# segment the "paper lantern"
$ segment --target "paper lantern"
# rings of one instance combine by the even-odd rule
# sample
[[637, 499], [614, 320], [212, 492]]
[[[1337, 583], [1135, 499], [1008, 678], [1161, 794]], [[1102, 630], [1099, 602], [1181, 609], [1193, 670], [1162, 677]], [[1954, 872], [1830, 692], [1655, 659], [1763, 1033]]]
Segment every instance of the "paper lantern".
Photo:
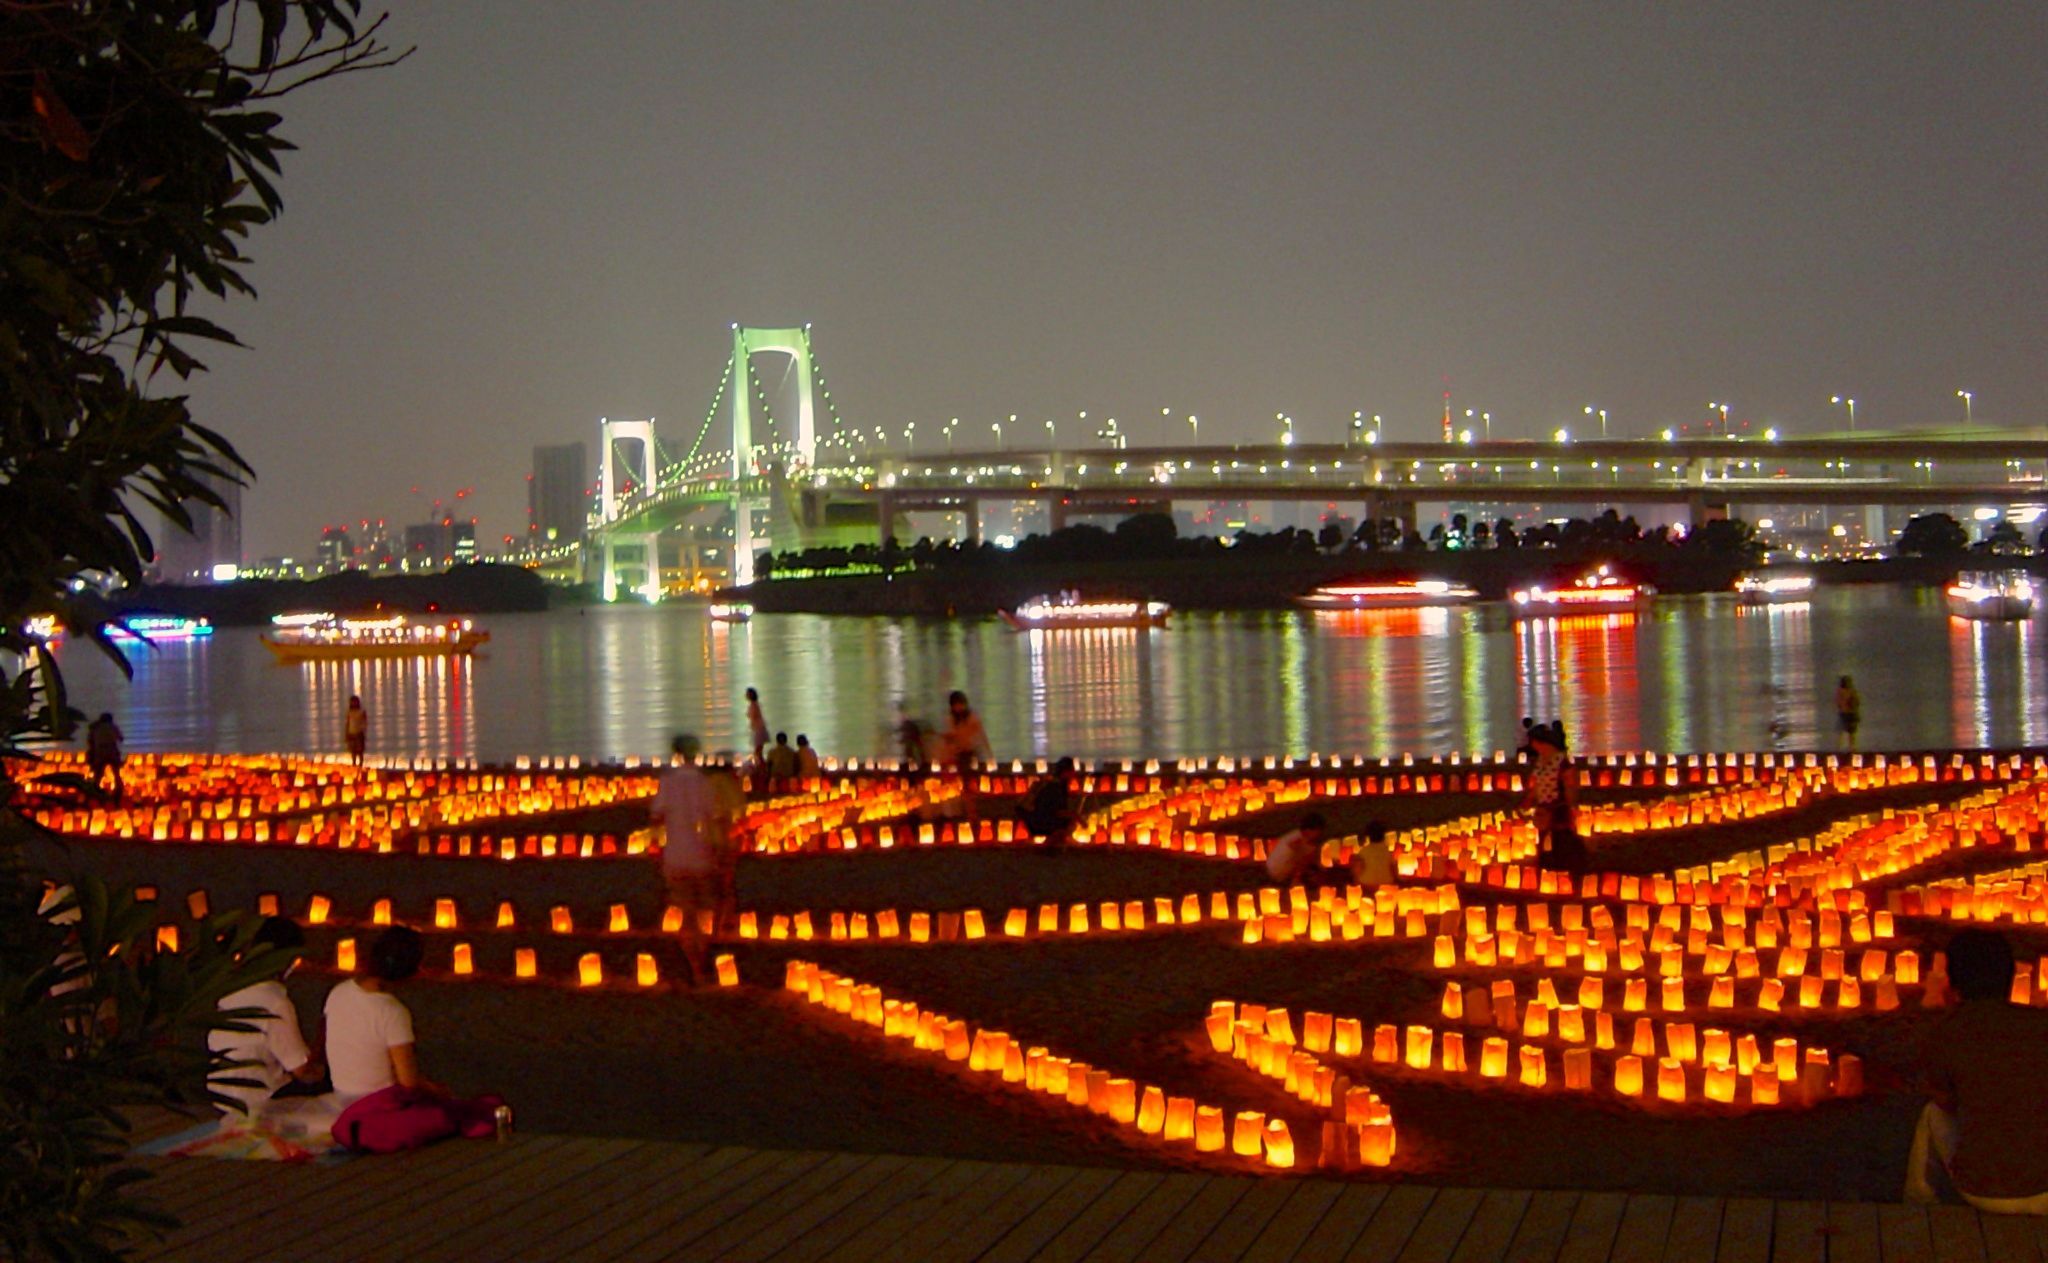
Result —
[[740, 981], [735, 959], [731, 954], [719, 954], [714, 961], [720, 987], [736, 987]]
[[593, 952], [584, 954], [579, 958], [578, 969], [579, 985], [583, 987], [595, 987], [601, 985], [604, 979], [602, 960], [598, 953]]
[[1026, 936], [1028, 929], [1028, 911], [1022, 908], [1012, 908], [1007, 913], [1004, 924], [1004, 934], [1008, 937], [1021, 938]]
[[434, 926], [439, 929], [448, 929], [455, 928], [457, 924], [457, 910], [455, 900], [446, 898], [437, 898], [435, 902]]
[[1587, 1091], [1592, 1088], [1592, 1071], [1591, 1050], [1584, 1048], [1572, 1048], [1564, 1050], [1563, 1057], [1564, 1085], [1568, 1090]]
[[328, 897], [316, 894], [310, 897], [307, 915], [307, 922], [312, 925], [320, 925], [327, 922], [331, 908], [331, 903]]
[[612, 933], [623, 933], [630, 930], [630, 918], [627, 906], [622, 903], [611, 905], [609, 910], [608, 931]]
[[1697, 1059], [1698, 1053], [1695, 1029], [1691, 1024], [1674, 1022], [1665, 1025], [1666, 1053], [1677, 1061], [1689, 1063]]
[[1127, 1125], [1135, 1122], [1137, 1113], [1137, 1097], [1136, 1086], [1133, 1081], [1125, 1078], [1110, 1078], [1106, 1083], [1107, 1114], [1113, 1121]]
[[209, 909], [209, 901], [207, 893], [204, 889], [196, 889], [189, 892], [186, 899], [188, 910], [192, 920], [203, 920], [207, 917]]
[[1687, 1090], [1686, 1074], [1683, 1064], [1674, 1058], [1667, 1056], [1658, 1060], [1657, 1095], [1659, 1099], [1681, 1103], [1686, 1100]]
[[1777, 1105], [1780, 1099], [1780, 1082], [1774, 1066], [1769, 1063], [1763, 1063], [1756, 1067], [1750, 1077], [1752, 1104], [1760, 1106]]
[[175, 954], [179, 949], [179, 936], [178, 927], [174, 925], [159, 925], [156, 929], [155, 942], [157, 949], [163, 952]]
[[1629, 1097], [1641, 1096], [1643, 1089], [1643, 1064], [1640, 1058], [1634, 1055], [1625, 1055], [1616, 1059], [1614, 1067], [1614, 1088], [1617, 1094]]
[[1524, 1044], [1519, 1049], [1520, 1080], [1523, 1085], [1533, 1087], [1544, 1087], [1547, 1081], [1547, 1061], [1545, 1053], [1540, 1047]]
[[516, 925], [516, 915], [514, 907], [511, 901], [507, 900], [499, 904], [496, 917], [496, 927], [501, 929], [512, 928]]
[[371, 920], [373, 925], [382, 926], [389, 926], [392, 922], [392, 907], [390, 898], [380, 898], [373, 903]]
[[1291, 1169], [1295, 1163], [1294, 1145], [1286, 1121], [1279, 1119], [1267, 1120], [1264, 1134], [1265, 1158], [1267, 1165], [1276, 1169]]
[[[1195, 1106], [1191, 1098], [1179, 1097], [1167, 1097], [1161, 1136], [1166, 1141], [1192, 1140], [1195, 1135]], [[1141, 1108], [1141, 1131], [1143, 1127], [1143, 1113]]]
[[1261, 1156], [1264, 1147], [1265, 1115], [1257, 1111], [1241, 1111], [1234, 1116], [1232, 1134], [1232, 1152], [1236, 1155], [1255, 1158]]
[[1355, 1057], [1361, 1054], [1363, 1047], [1363, 1029], [1361, 1019], [1351, 1018], [1338, 1018], [1334, 1020], [1332, 1051], [1339, 1056]]
[[1737, 1072], [1725, 1063], [1709, 1063], [1705, 1068], [1702, 1094], [1707, 1100], [1724, 1103], [1735, 1101]]
[[1141, 1134], [1158, 1135], [1162, 1133], [1166, 1117], [1166, 1101], [1163, 1091], [1159, 1087], [1147, 1085], [1143, 1090], [1136, 1114], [1136, 1127]]
[[573, 920], [569, 909], [562, 905], [557, 905], [550, 910], [550, 924], [552, 932], [559, 934], [567, 934], [573, 932]]
[[1482, 1042], [1480, 1075], [1487, 1078], [1505, 1078], [1507, 1071], [1508, 1043], [1503, 1037], [1489, 1037]]
[[515, 977], [520, 978], [534, 978], [537, 972], [535, 949], [527, 948], [517, 948], [515, 952]]
[[1225, 1126], [1221, 1108], [1210, 1106], [1197, 1106], [1195, 1116], [1194, 1138], [1199, 1152], [1219, 1152], [1225, 1147]]
[[459, 976], [468, 976], [473, 974], [473, 957], [471, 944], [464, 942], [454, 944], [452, 951], [452, 972]]
[[1330, 1014], [1310, 1011], [1304, 1014], [1302, 1046], [1309, 1051], [1318, 1053], [1330, 1051], [1332, 1036], [1332, 1018]]
[[338, 940], [336, 946], [336, 970], [345, 973], [353, 973], [357, 967], [356, 940], [351, 937]]
[[963, 915], [964, 937], [970, 940], [978, 940], [986, 937], [986, 928], [982, 912], [978, 909], [969, 909]]
[[1405, 1031], [1405, 1063], [1411, 1069], [1426, 1070], [1431, 1067], [1434, 1053], [1434, 1031], [1427, 1026], [1411, 1025]]

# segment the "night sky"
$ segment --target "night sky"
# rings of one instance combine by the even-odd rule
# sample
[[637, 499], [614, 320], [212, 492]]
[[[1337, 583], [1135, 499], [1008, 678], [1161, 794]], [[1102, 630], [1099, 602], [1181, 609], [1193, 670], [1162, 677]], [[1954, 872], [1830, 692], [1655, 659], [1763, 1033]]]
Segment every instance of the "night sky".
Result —
[[1856, 396], [1859, 428], [1956, 424], [1971, 388], [1980, 424], [2042, 424], [2048, 403], [2048, 5], [988, 5], [537, 4], [497, 2], [402, 5], [390, 32], [419, 51], [400, 68], [323, 85], [287, 103], [286, 215], [251, 244], [260, 299], [228, 314], [252, 350], [219, 354], [196, 396], [201, 416], [240, 443], [260, 475], [245, 501], [247, 554], [307, 556], [321, 524], [377, 515], [417, 521], [427, 501], [472, 486], [484, 538], [522, 530], [532, 445], [595, 437], [598, 416], [658, 416], [661, 433], [694, 435], [721, 374], [732, 323], [813, 324], [814, 345], [847, 422], [931, 434], [952, 415], [978, 446], [1010, 412], [1041, 442], [1044, 419], [1116, 416], [1138, 444], [1159, 438], [1161, 407], [1200, 414], [1203, 440], [1271, 441], [1284, 410], [1307, 441], [1335, 441], [1354, 408], [1385, 415], [1392, 438], [1433, 436], [1447, 376], [1457, 406], [1490, 409], [1496, 437], [1531, 437], [1605, 406], [1617, 434], [1706, 419], [1708, 400], [1733, 401], [1735, 419], [1797, 432], [1843, 425], [1830, 394]]

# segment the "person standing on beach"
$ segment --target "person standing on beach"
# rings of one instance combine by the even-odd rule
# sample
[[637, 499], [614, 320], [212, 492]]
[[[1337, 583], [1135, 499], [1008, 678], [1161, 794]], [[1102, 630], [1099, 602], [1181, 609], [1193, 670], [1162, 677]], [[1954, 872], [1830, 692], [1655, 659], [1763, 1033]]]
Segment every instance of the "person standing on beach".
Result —
[[662, 773], [650, 811], [651, 820], [665, 831], [660, 870], [669, 902], [680, 911], [680, 945], [694, 986], [702, 986], [707, 972], [708, 944], [699, 914], [717, 911], [721, 884], [718, 817], [718, 793], [698, 762], [698, 743], [692, 735], [680, 734], [672, 740], [672, 751], [681, 760]]
[[1861, 700], [1851, 676], [1845, 674], [1840, 676], [1835, 698], [1838, 724], [1845, 747], [1854, 750], [1856, 739], [1861, 717]]
[[110, 713], [103, 713], [88, 726], [85, 745], [86, 760], [90, 777], [95, 788], [99, 788], [107, 775], [111, 772], [113, 797], [117, 800], [123, 795], [122, 765], [123, 759], [121, 748], [124, 735]]
[[770, 735], [760, 703], [759, 694], [755, 688], [749, 686], [745, 692], [747, 704], [746, 715], [753, 760], [757, 768], [765, 767], [765, 755]]
[[362, 767], [365, 757], [368, 725], [367, 714], [359, 695], [351, 695], [345, 715], [344, 731], [346, 748], [351, 762], [354, 766]]
[[973, 774], [978, 762], [988, 757], [989, 749], [984, 726], [962, 690], [953, 690], [948, 697], [950, 724], [941, 741], [943, 767], [957, 771], [962, 780], [962, 803], [967, 819], [978, 819], [979, 802]]
[[1566, 754], [1560, 725], [1540, 725], [1532, 730], [1532, 746], [1535, 756], [1521, 808], [1530, 811], [1538, 834], [1540, 852], [1549, 853], [1555, 832], [1572, 829], [1578, 788]]

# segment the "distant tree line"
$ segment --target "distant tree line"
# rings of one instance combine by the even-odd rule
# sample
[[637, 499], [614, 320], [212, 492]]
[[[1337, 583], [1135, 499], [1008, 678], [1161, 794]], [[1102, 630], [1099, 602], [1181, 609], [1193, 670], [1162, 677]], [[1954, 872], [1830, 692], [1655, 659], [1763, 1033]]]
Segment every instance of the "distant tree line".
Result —
[[[1965, 527], [1949, 513], [1934, 512], [1914, 516], [1908, 521], [1893, 546], [1894, 553], [1900, 557], [1952, 558], [1974, 553], [1981, 555], [2023, 555], [2028, 551], [2025, 539], [2018, 527], [2002, 516], [1988, 525], [1979, 539], [1972, 543]], [[2048, 524], [2044, 526], [2035, 538], [2034, 551], [2048, 552]]]

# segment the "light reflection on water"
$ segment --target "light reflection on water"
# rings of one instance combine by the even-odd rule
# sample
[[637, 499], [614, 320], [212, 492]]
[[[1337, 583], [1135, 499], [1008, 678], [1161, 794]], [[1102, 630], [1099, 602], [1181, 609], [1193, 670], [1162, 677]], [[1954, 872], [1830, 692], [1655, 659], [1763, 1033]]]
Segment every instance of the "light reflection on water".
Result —
[[1826, 589], [1811, 606], [1744, 608], [1723, 597], [1661, 599], [1642, 612], [1515, 621], [1503, 607], [1328, 613], [1177, 614], [1169, 630], [1014, 633], [998, 622], [762, 615], [746, 625], [711, 624], [699, 608], [605, 608], [489, 618], [492, 641], [474, 660], [276, 665], [247, 628], [135, 653], [132, 687], [93, 652], [62, 648], [75, 703], [88, 712], [115, 710], [135, 749], [338, 750], [347, 696], [364, 696], [373, 752], [500, 759], [519, 753], [657, 753], [676, 730], [700, 733], [712, 748], [733, 749], [744, 740], [744, 688], [759, 687], [771, 728], [808, 734], [824, 754], [891, 754], [894, 701], [929, 723], [943, 718], [945, 692], [962, 688], [976, 701], [999, 757], [1345, 752], [1377, 755], [1511, 746], [1522, 715], [1564, 719], [1579, 749], [1817, 748], [1833, 745], [1835, 678], [1853, 674], [1864, 699], [1863, 744], [1878, 748], [2038, 744], [2048, 738], [2042, 635], [2035, 623], [1985, 624], [1949, 619], [1937, 591]]

